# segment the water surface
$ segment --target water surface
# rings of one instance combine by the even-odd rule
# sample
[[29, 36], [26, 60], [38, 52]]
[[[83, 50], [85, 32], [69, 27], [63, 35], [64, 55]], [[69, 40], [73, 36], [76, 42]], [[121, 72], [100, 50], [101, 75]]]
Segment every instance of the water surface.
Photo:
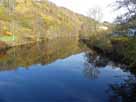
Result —
[[95, 54], [90, 50], [80, 45], [79, 42], [73, 39], [68, 39], [68, 42], [65, 38], [65, 40], [55, 40], [40, 44], [36, 44], [18, 47], [13, 48], [4, 53], [2, 53], [0, 61], [0, 102], [18, 102], [22, 101], [41, 102], [127, 102], [127, 100], [131, 100], [131, 102], [135, 99], [135, 74], [131, 72], [124, 67], [96, 54]]

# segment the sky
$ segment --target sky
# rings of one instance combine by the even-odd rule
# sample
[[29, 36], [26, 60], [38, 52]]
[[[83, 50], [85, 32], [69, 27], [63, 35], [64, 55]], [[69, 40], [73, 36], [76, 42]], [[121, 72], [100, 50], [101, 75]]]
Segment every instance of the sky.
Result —
[[118, 15], [113, 8], [112, 6], [111, 8], [111, 3], [112, 5], [115, 0], [48, 0], [50, 1], [56, 4], [56, 5], [64, 7], [69, 9], [73, 11], [87, 16], [88, 11], [91, 7], [92, 8], [98, 7], [102, 9], [103, 14], [102, 21], [104, 21], [113, 22], [117, 15]]

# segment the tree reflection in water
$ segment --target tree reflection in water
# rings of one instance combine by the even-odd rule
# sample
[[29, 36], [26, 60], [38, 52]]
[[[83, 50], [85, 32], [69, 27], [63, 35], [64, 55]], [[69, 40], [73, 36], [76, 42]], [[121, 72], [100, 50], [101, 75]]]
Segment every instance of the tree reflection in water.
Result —
[[86, 56], [86, 62], [84, 63], [85, 65], [84, 71], [85, 75], [88, 79], [94, 79], [98, 78], [98, 76], [100, 73], [99, 68], [105, 67], [108, 63], [108, 60], [105, 58], [98, 55], [94, 52], [90, 51], [92, 52], [87, 52], [85, 56]]
[[93, 62], [96, 56], [93, 56], [92, 53], [88, 52], [87, 52], [85, 56], [86, 56], [86, 62], [83, 64], [85, 64], [84, 73], [86, 78], [91, 79], [96, 79], [98, 77], [99, 73], [98, 69], [97, 68], [97, 67], [94, 62]]
[[[136, 76], [135, 71], [132, 70], [134, 69], [130, 69], [126, 70], [126, 67], [119, 67], [124, 71], [130, 72], [130, 75], [126, 76], [128, 77], [126, 78], [122, 81], [120, 80], [119, 82], [111, 84], [110, 83], [107, 91], [106, 90], [108, 97], [109, 95], [109, 102], [136, 102]], [[86, 62], [83, 64], [85, 64], [84, 73], [86, 77], [86, 78], [91, 79], [98, 79], [100, 72], [100, 68], [105, 68], [109, 63], [108, 59], [104, 57], [99, 56], [96, 54], [91, 52], [87, 52], [85, 56], [86, 56]]]
[[10, 70], [14, 70], [18, 69], [18, 67], [28, 68], [32, 65], [35, 64], [39, 64], [44, 65], [52, 63], [57, 60], [59, 59], [63, 59], [73, 54], [75, 54], [81, 52], [81, 51], [78, 45], [79, 44], [78, 39], [73, 37], [74, 38], [69, 37], [71, 38], [65, 38], [51, 39], [47, 41], [40, 42], [32, 44], [30, 44], [14, 47], [4, 52], [0, 52], [0, 71]]
[[96, 66], [94, 64], [85, 62], [85, 66], [84, 70], [85, 76], [89, 79], [94, 79], [98, 78], [99, 73], [100, 73]]
[[125, 82], [118, 84], [111, 84], [109, 89], [108, 92], [110, 96], [109, 100], [111, 101], [109, 102], [136, 102], [136, 76], [131, 76], [126, 80], [123, 81]]

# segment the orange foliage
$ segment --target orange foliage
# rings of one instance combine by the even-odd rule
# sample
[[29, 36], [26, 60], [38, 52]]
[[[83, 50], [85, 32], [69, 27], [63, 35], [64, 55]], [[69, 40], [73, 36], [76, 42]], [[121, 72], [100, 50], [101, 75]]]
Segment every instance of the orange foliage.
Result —
[[3, 33], [5, 34], [4, 35], [12, 36], [13, 35], [12, 32], [7, 31]]

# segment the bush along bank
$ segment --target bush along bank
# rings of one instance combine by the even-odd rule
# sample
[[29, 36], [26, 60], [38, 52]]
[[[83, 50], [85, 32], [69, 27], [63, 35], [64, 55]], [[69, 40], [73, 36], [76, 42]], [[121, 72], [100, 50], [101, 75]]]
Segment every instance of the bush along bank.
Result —
[[112, 38], [111, 41], [112, 45], [113, 53], [115, 53], [120, 56], [122, 56], [121, 60], [120, 58], [121, 62], [122, 62], [126, 63], [129, 67], [131, 67], [135, 68], [136, 66], [136, 39], [134, 38], [121, 37], [119, 38]]
[[136, 66], [136, 40], [135, 38], [121, 37], [113, 37], [115, 38], [110, 38], [110, 40], [108, 42], [110, 41], [110, 43], [104, 43], [104, 41], [100, 41], [99, 39], [99, 43], [97, 40], [97, 43], [95, 43], [93, 42], [92, 44], [92, 40], [88, 39], [90, 40], [82, 40], [88, 47], [92, 48], [98, 52], [99, 53], [110, 58], [110, 59], [116, 61], [114, 62], [118, 62], [128, 65], [128, 67], [135, 68]]

